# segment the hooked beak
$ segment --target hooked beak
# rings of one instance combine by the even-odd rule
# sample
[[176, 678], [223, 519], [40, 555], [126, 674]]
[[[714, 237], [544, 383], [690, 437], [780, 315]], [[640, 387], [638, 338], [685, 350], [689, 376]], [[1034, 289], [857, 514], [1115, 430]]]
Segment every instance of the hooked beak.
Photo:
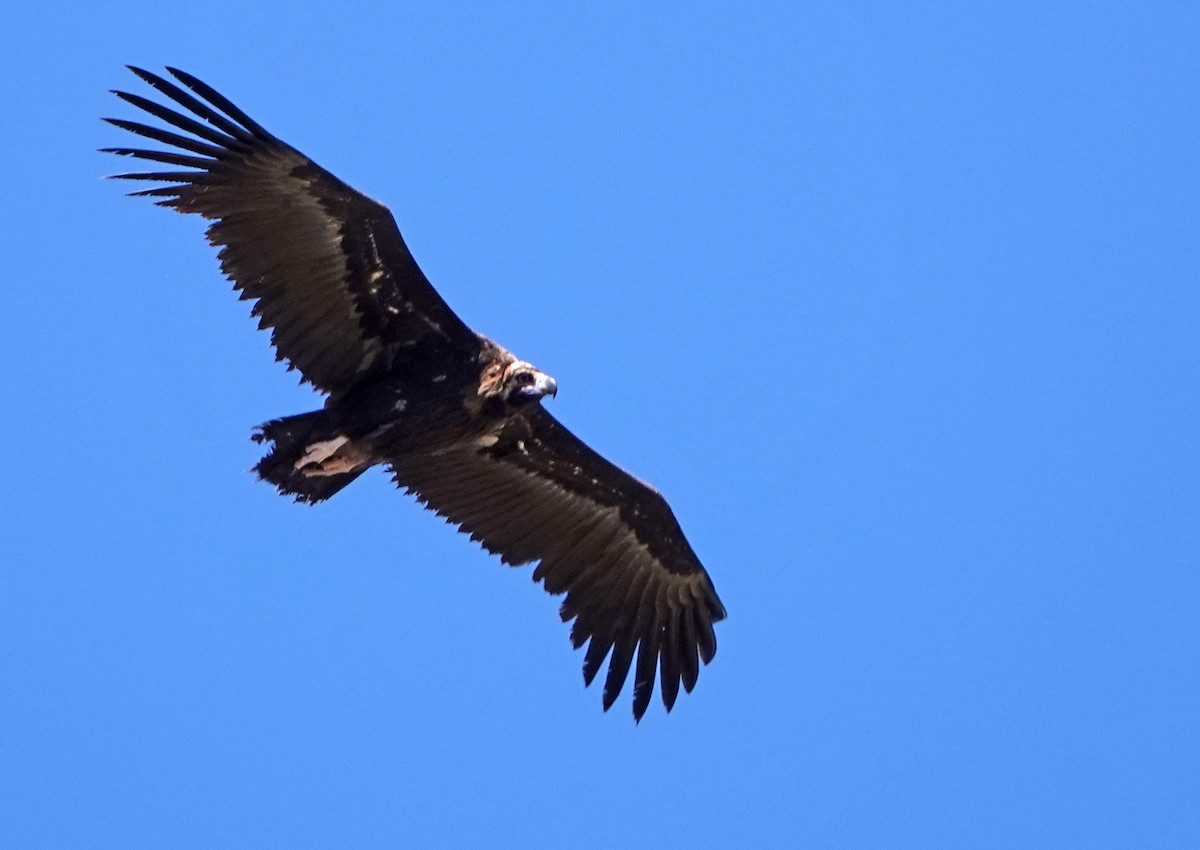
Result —
[[533, 387], [539, 396], [548, 396], [555, 397], [557, 393], [557, 384], [555, 379], [543, 373], [538, 373]]

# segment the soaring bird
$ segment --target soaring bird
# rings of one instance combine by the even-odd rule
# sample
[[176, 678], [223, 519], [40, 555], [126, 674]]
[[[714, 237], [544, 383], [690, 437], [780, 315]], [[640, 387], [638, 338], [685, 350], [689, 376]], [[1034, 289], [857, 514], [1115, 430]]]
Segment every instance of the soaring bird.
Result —
[[327, 397], [322, 409], [268, 421], [252, 435], [271, 448], [254, 469], [260, 478], [303, 503], [327, 500], [373, 465], [384, 465], [397, 484], [509, 565], [537, 563], [532, 575], [551, 595], [565, 594], [560, 611], [576, 650], [587, 644], [582, 671], [589, 686], [608, 657], [602, 702], [607, 712], [634, 668], [633, 715], [639, 721], [648, 707], [657, 671], [663, 703], [670, 712], [681, 686], [689, 693], [717, 649], [713, 625], [727, 615], [710, 580], [662, 494], [591, 450], [548, 412], [541, 402], [558, 391], [555, 379], [471, 329], [450, 309], [417, 266], [388, 208], [360, 193], [266, 130], [211, 87], [184, 71], [168, 68], [172, 80], [131, 66], [134, 74], [174, 104], [175, 109], [126, 91], [112, 92], [175, 130], [109, 117], [108, 122], [168, 149], [107, 148], [103, 151], [177, 168], [113, 176], [163, 185], [130, 193], [158, 199], [157, 204], [210, 220], [206, 238], [217, 248], [221, 269], [270, 334], [276, 355]]

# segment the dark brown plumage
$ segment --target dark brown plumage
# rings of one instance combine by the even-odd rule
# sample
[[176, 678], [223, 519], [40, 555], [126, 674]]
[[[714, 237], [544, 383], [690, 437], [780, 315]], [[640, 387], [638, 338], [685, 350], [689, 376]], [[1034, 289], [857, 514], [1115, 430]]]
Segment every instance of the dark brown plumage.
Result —
[[266, 422], [254, 436], [272, 448], [255, 469], [261, 477], [300, 501], [317, 502], [330, 497], [372, 465], [386, 464], [398, 484], [510, 565], [539, 562], [532, 576], [552, 594], [566, 594], [560, 611], [577, 649], [587, 644], [583, 672], [588, 685], [609, 657], [602, 704], [608, 710], [634, 668], [633, 714], [640, 720], [648, 705], [658, 671], [664, 705], [671, 710], [681, 685], [689, 692], [717, 649], [713, 623], [726, 616], [710, 580], [661, 494], [593, 452], [542, 408], [542, 398], [556, 393], [555, 380], [470, 329], [447, 306], [413, 260], [390, 213], [267, 132], [216, 91], [183, 71], [167, 69], [180, 85], [135, 67], [134, 73], [191, 115], [121, 91], [117, 96], [188, 135], [117, 118], [106, 121], [174, 149], [109, 148], [105, 151], [180, 168], [115, 175], [164, 185], [131, 194], [155, 197], [159, 204], [209, 219], [208, 239], [219, 248], [220, 266], [270, 334], [278, 356], [329, 397], [321, 410]]

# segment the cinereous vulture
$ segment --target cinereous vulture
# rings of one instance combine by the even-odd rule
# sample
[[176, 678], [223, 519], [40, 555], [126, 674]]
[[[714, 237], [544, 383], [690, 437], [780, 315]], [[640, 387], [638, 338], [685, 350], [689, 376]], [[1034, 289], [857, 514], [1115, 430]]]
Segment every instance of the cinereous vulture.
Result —
[[174, 104], [174, 109], [129, 92], [114, 94], [175, 129], [171, 130], [117, 118], [109, 123], [167, 147], [163, 150], [117, 147], [104, 151], [162, 164], [171, 169], [114, 175], [160, 185], [131, 194], [154, 197], [160, 205], [211, 220], [207, 233], [224, 272], [267, 330], [278, 356], [328, 398], [321, 410], [276, 419], [261, 425], [253, 437], [271, 448], [254, 469], [261, 478], [300, 502], [315, 503], [329, 498], [373, 465], [385, 465], [396, 484], [511, 565], [538, 563], [532, 574], [552, 595], [565, 594], [560, 613], [576, 649], [587, 644], [582, 672], [588, 685], [609, 656], [602, 704], [609, 709], [634, 668], [633, 713], [639, 721], [648, 707], [657, 670], [665, 708], [672, 709], [681, 684], [689, 692], [717, 649], [713, 624], [726, 616], [712, 583], [661, 494], [592, 451], [544, 409], [542, 401], [557, 390], [555, 379], [467, 327], [440, 297], [416, 263], [387, 208], [363, 195], [267, 131], [215, 90], [189, 74], [170, 68], [167, 78], [133, 67], [133, 73]]

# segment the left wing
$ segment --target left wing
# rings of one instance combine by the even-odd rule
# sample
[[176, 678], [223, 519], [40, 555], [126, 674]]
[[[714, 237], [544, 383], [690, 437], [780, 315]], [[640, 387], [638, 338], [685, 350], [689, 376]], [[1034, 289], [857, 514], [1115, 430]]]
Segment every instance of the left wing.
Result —
[[179, 69], [167, 69], [184, 88], [145, 70], [130, 68], [136, 75], [174, 103], [179, 111], [134, 94], [115, 92], [120, 98], [188, 135], [122, 119], [104, 119], [113, 125], [168, 147], [164, 150], [113, 147], [104, 151], [182, 169], [119, 174], [118, 178], [171, 184], [132, 193], [158, 198], [158, 204], [209, 219], [208, 240], [219, 248], [220, 266], [243, 297], [256, 300], [252, 315], [261, 316], [260, 328], [270, 328], [276, 352], [318, 389], [335, 394], [345, 391], [373, 370], [441, 368], [447, 360], [472, 363], [479, 351], [479, 340], [443, 301], [415, 262], [387, 208], [359, 193], [295, 149], [276, 138], [210, 86]]
[[696, 683], [700, 660], [707, 664], [717, 651], [713, 623], [727, 616], [714, 587], [661, 494], [604, 459], [567, 430], [539, 405], [508, 423], [493, 445], [458, 448], [441, 453], [391, 458], [396, 483], [513, 566], [540, 560], [533, 576], [551, 594], [567, 593], [560, 612], [564, 622], [575, 618], [570, 638], [577, 649], [590, 640], [584, 663], [585, 683], [590, 684], [611, 650], [602, 703], [606, 711], [620, 694], [637, 650], [632, 711], [639, 721], [647, 708], [659, 667], [662, 698], [669, 712], [682, 685], [689, 693]]

